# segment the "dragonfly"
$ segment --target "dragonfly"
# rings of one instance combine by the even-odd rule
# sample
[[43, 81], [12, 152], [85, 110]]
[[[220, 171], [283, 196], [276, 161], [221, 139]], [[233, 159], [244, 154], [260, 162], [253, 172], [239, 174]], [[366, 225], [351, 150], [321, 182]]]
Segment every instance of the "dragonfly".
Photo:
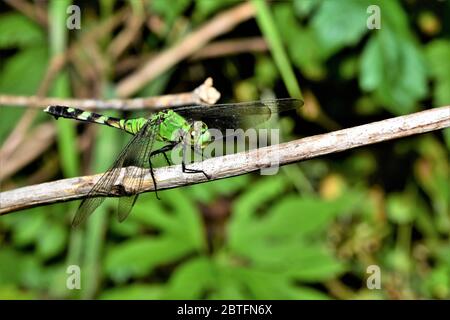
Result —
[[[44, 111], [57, 119], [64, 118], [104, 125], [122, 130], [133, 136], [122, 150], [113, 164], [100, 178], [93, 186], [79, 206], [72, 222], [73, 227], [80, 225], [101, 205], [105, 198], [114, 196], [112, 191], [115, 187], [123, 167], [128, 167], [122, 183], [127, 186], [125, 196], [120, 197], [117, 209], [117, 216], [120, 223], [127, 218], [136, 202], [143, 183], [145, 173], [150, 172], [154, 187], [156, 198], [159, 199], [152, 161], [156, 155], [162, 155], [168, 164], [172, 165], [167, 154], [176, 147], [181, 147], [182, 153], [181, 169], [183, 173], [202, 174], [209, 180], [210, 176], [202, 170], [188, 168], [185, 156], [187, 148], [199, 153], [212, 142], [211, 131], [212, 127], [223, 132], [227, 129], [246, 129], [265, 122], [274, 114], [299, 108], [303, 105], [303, 100], [286, 98], [280, 99], [210, 105], [192, 105], [163, 110], [153, 114], [147, 118], [142, 117], [129, 119], [122, 119], [99, 114], [71, 107], [55, 105], [47, 107]], [[162, 142], [163, 147], [155, 148], [155, 142]]]

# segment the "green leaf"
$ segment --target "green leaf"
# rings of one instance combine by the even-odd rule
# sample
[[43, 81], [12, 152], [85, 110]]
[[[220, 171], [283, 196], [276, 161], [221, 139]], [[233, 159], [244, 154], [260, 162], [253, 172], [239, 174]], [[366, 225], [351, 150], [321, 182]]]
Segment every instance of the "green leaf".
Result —
[[[323, 65], [323, 51], [313, 29], [309, 26], [305, 27], [300, 25], [293, 14], [291, 3], [281, 3], [273, 6], [275, 20], [279, 30], [284, 30], [280, 34], [284, 42], [288, 49], [289, 54], [296, 67], [300, 68], [303, 74], [307, 77], [316, 80], [322, 79], [326, 75], [326, 71]], [[305, 3], [303, 0], [301, 3]]]
[[367, 92], [371, 92], [377, 101], [385, 108], [394, 114], [399, 115], [414, 112], [417, 108], [416, 103], [427, 96], [427, 85], [425, 60], [409, 28], [407, 16], [398, 1], [388, 1], [380, 0], [373, 3], [381, 7], [382, 17], [381, 29], [371, 31], [371, 37], [363, 50], [361, 58], [361, 70], [359, 80], [360, 87]]
[[424, 283], [429, 292], [432, 297], [438, 299], [448, 299], [450, 296], [450, 265], [446, 265], [440, 264], [435, 269], [431, 270], [431, 274], [428, 275]]
[[295, 299], [296, 297], [295, 286], [284, 275], [271, 272], [263, 271], [248, 267], [236, 267], [231, 270], [234, 277], [238, 279], [246, 288], [249, 293], [248, 294], [247, 299]]
[[275, 64], [272, 59], [266, 56], [258, 56], [255, 68], [255, 79], [258, 83], [259, 86], [264, 87], [272, 88], [274, 86], [275, 82], [279, 77], [279, 73], [277, 69]]
[[9, 286], [6, 286], [0, 287], [0, 300], [27, 300], [38, 299], [38, 298], [33, 292], [25, 291], [16, 287], [7, 285]]
[[24, 47], [36, 45], [45, 45], [45, 35], [42, 29], [35, 23], [23, 15], [16, 13], [8, 13], [0, 16], [0, 48]]
[[450, 102], [450, 72], [447, 70], [450, 70], [450, 40], [439, 39], [431, 42], [426, 46], [426, 54], [429, 73], [435, 82], [434, 85], [433, 94], [434, 104], [439, 106], [444, 105], [448, 105]]
[[116, 246], [110, 248], [107, 252], [105, 260], [105, 271], [115, 282], [123, 282], [130, 278], [137, 278], [145, 276], [151, 273], [156, 266], [177, 261], [196, 249], [190, 243], [184, 242], [179, 239], [174, 237], [163, 236], [161, 237], [142, 237], [126, 241]]
[[35, 93], [42, 79], [47, 66], [48, 54], [46, 47], [26, 48], [7, 60], [2, 70], [0, 80], [0, 89], [1, 93], [31, 95]]
[[110, 223], [111, 231], [116, 235], [124, 237], [130, 237], [138, 235], [142, 230], [141, 225], [138, 221], [136, 221], [132, 218], [131, 217], [136, 217], [136, 210], [134, 210], [130, 218], [125, 221], [121, 223], [116, 219], [110, 219]]
[[168, 299], [200, 299], [204, 297], [208, 289], [212, 288], [217, 280], [214, 267], [209, 259], [204, 257], [201, 257], [192, 259], [179, 266], [172, 274], [168, 284], [167, 295], [163, 298]]
[[[346, 211], [345, 206], [349, 206], [353, 205], [354, 201], [343, 204], [336, 202], [328, 202], [315, 198], [289, 196], [282, 199], [266, 212], [264, 216], [258, 219], [254, 219], [245, 221], [240, 217], [232, 221], [230, 228], [230, 245], [237, 250], [244, 247], [251, 246], [256, 241], [266, 239], [281, 238], [279, 239], [306, 237], [318, 235], [324, 231], [338, 214]], [[249, 214], [255, 215], [255, 209], [247, 208]]]
[[156, 13], [163, 16], [164, 20], [170, 25], [174, 22], [176, 18], [180, 16], [183, 11], [188, 7], [192, 0], [176, 0], [169, 2], [162, 0], [155, 0], [150, 2], [151, 9], [153, 13]]
[[248, 292], [249, 291], [245, 288], [245, 284], [241, 282], [239, 278], [234, 275], [233, 268], [230, 268], [228, 265], [224, 266], [217, 264], [216, 272], [215, 277], [215, 284], [214, 291], [207, 298], [214, 299], [231, 299], [235, 300], [242, 299], [249, 299]]
[[13, 222], [13, 242], [18, 246], [24, 246], [32, 244], [33, 242], [37, 240], [44, 229], [45, 223], [45, 217], [43, 214], [39, 214], [39, 211], [43, 211], [36, 208], [28, 211], [25, 215], [16, 216], [17, 220]]
[[138, 202], [134, 209], [135, 217], [146, 224], [160, 229], [168, 235], [170, 235], [187, 245], [189, 245], [199, 250], [206, 247], [203, 228], [199, 212], [190, 199], [186, 196], [184, 191], [179, 189], [174, 189], [161, 192], [162, 201], [156, 201], [153, 194], [148, 195], [148, 201]]
[[248, 184], [251, 178], [251, 175], [242, 175], [240, 176], [208, 182], [207, 184], [198, 184], [186, 187], [184, 189], [191, 199], [199, 201], [203, 203], [208, 203], [220, 196], [229, 196], [245, 188]]
[[42, 229], [38, 239], [37, 246], [37, 253], [42, 257], [46, 259], [53, 257], [61, 252], [65, 249], [67, 236], [67, 229], [60, 224], [52, 223], [46, 223], [45, 227]]
[[345, 264], [334, 257], [326, 249], [319, 246], [309, 245], [309, 246], [301, 248], [301, 252], [297, 253], [296, 259], [286, 271], [289, 276], [297, 280], [315, 282], [322, 281], [336, 277], [345, 271]]
[[336, 207], [334, 202], [326, 202], [316, 198], [290, 196], [284, 198], [272, 208], [268, 213], [268, 218], [260, 221], [264, 226], [258, 230], [266, 234], [277, 235], [296, 235], [307, 236], [316, 234], [324, 231], [337, 214]]
[[300, 17], [306, 17], [310, 16], [314, 9], [315, 10], [320, 4], [321, 0], [317, 1], [294, 0], [293, 3], [295, 13]]
[[19, 284], [22, 276], [23, 268], [22, 261], [23, 263], [23, 257], [17, 252], [10, 248], [5, 248], [0, 251], [0, 285], [2, 286], [6, 284]]
[[390, 194], [387, 200], [387, 212], [390, 219], [394, 222], [399, 224], [403, 224], [408, 223], [414, 220], [416, 214], [415, 213], [416, 206], [408, 194], [400, 193], [394, 193]]
[[[47, 51], [45, 46], [43, 47], [33, 47], [25, 49], [17, 53], [3, 63], [0, 72], [0, 92], [4, 94], [10, 94], [31, 95], [35, 94], [38, 87], [41, 81], [47, 66]], [[1, 117], [2, 117], [0, 129], [0, 140], [2, 140], [12, 129], [16, 124], [24, 111], [24, 108], [9, 108], [2, 106]]]
[[378, 88], [383, 80], [383, 62], [380, 58], [382, 55], [381, 47], [379, 42], [376, 37], [371, 37], [371, 38], [364, 49], [361, 58], [361, 69], [359, 82], [362, 89], [366, 91], [372, 91]]
[[373, 92], [378, 101], [387, 109], [394, 114], [403, 114], [413, 112], [416, 108], [417, 101], [425, 97], [427, 92], [425, 61], [422, 54], [414, 43], [407, 37], [395, 32], [387, 26], [384, 26], [376, 35], [371, 38], [362, 53], [361, 66], [361, 70], [359, 82], [362, 89], [369, 92]]
[[195, 0], [195, 11], [193, 16], [193, 20], [197, 22], [204, 19], [223, 8], [226, 7], [230, 6], [239, 2], [238, 0], [225, 1], [221, 1], [199, 0]]
[[261, 216], [257, 216], [251, 211], [256, 209], [247, 208], [249, 217], [254, 217], [249, 220], [237, 220], [233, 222], [230, 228], [229, 245], [232, 253], [245, 260], [249, 260], [255, 267], [261, 268], [299, 280], [315, 281], [332, 278], [344, 270], [344, 265], [338, 261], [319, 244], [314, 245], [312, 239], [321, 236], [338, 214], [346, 213], [351, 208], [360, 201], [360, 195], [334, 201], [323, 201], [317, 198], [289, 196], [283, 198]]
[[447, 128], [443, 130], [442, 131], [444, 138], [447, 148], [448, 149], [450, 150], [450, 128]]
[[321, 2], [318, 12], [313, 18], [311, 25], [315, 32], [317, 38], [320, 43], [325, 56], [329, 56], [346, 46], [352, 46], [356, 44], [368, 30], [366, 25], [367, 15], [366, 10], [370, 3], [369, 1], [353, 0], [347, 0], [345, 1], [325, 1]]
[[252, 222], [254, 216], [259, 208], [265, 207], [265, 202], [270, 201], [281, 195], [286, 184], [286, 181], [280, 176], [274, 176], [274, 177], [262, 179], [254, 183], [250, 189], [246, 191], [246, 193], [240, 196], [234, 204], [232, 220], [231, 219], [229, 232], [231, 240], [235, 236], [245, 233], [247, 224]]

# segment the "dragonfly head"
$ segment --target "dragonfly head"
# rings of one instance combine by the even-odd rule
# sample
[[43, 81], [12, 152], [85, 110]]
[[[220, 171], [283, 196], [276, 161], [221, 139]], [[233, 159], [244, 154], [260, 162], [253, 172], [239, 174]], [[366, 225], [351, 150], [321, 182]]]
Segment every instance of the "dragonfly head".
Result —
[[198, 146], [199, 148], [203, 148], [207, 146], [211, 139], [211, 136], [207, 126], [204, 122], [200, 121], [195, 121], [191, 126], [189, 132], [189, 137], [191, 142], [194, 146]]

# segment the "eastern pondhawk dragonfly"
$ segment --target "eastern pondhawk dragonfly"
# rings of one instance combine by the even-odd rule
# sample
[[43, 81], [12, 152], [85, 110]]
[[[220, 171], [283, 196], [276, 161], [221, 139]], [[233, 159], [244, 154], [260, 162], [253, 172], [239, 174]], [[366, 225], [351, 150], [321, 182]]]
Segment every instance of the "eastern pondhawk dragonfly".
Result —
[[[182, 153], [181, 170], [186, 173], [203, 174], [209, 179], [208, 174], [201, 170], [187, 168], [184, 156], [187, 147], [197, 152], [201, 152], [211, 141], [210, 129], [213, 128], [223, 131], [227, 129], [247, 129], [269, 120], [272, 114], [299, 108], [303, 105], [303, 101], [287, 98], [264, 101], [210, 105], [198, 105], [166, 109], [154, 114], [148, 118], [120, 119], [65, 106], [49, 106], [44, 111], [52, 115], [57, 119], [60, 117], [101, 124], [120, 129], [134, 136], [124, 148], [110, 169], [105, 172], [82, 201], [71, 224], [76, 226], [83, 222], [102, 203], [106, 197], [111, 196], [113, 188], [123, 167], [131, 167], [124, 178], [124, 182], [127, 186], [127, 196], [119, 198], [118, 218], [120, 222], [126, 219], [135, 203], [142, 185], [144, 175], [144, 171], [150, 170], [157, 199], [158, 198], [156, 181], [153, 172], [152, 158], [157, 155], [163, 155], [168, 164], [171, 164], [166, 153], [181, 145]], [[154, 149], [155, 141], [163, 142], [164, 146], [158, 149]]]

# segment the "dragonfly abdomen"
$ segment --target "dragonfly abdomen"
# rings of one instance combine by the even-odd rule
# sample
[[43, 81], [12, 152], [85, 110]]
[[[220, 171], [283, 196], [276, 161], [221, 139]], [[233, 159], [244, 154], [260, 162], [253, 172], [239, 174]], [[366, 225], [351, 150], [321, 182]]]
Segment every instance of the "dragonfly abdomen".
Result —
[[82, 121], [94, 123], [102, 124], [120, 129], [132, 134], [136, 134], [145, 123], [146, 119], [142, 118], [125, 120], [98, 114], [93, 112], [86, 111], [79, 109], [71, 107], [61, 106], [48, 106], [44, 111], [52, 115], [57, 119], [60, 117]]

